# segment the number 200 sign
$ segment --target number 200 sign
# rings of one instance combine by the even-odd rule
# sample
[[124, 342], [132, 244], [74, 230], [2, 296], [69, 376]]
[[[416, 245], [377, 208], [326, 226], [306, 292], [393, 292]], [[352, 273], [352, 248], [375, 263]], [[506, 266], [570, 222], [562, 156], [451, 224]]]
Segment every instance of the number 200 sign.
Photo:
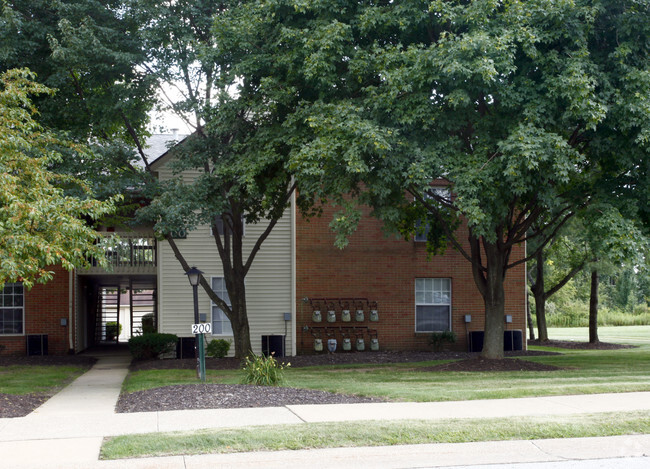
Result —
[[211, 324], [209, 323], [201, 323], [199, 324], [192, 324], [192, 334], [198, 334], [207, 333], [207, 334], [211, 333]]

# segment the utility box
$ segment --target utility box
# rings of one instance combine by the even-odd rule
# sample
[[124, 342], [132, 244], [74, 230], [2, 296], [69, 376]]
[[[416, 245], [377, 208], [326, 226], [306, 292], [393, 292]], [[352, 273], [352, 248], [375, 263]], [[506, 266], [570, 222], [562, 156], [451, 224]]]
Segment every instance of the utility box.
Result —
[[[523, 335], [521, 330], [504, 330], [504, 351], [516, 351], [523, 350]], [[470, 331], [469, 336], [469, 340], [470, 352], [481, 352], [483, 348], [484, 336], [484, 331]]]
[[27, 344], [27, 355], [30, 356], [44, 355], [48, 355], [48, 334], [31, 334], [26, 336]]
[[276, 358], [285, 356], [285, 335], [262, 335], [262, 355], [268, 356], [272, 354]]
[[195, 337], [180, 337], [177, 343], [176, 353], [176, 357], [180, 359], [187, 358], [196, 358], [195, 345]]

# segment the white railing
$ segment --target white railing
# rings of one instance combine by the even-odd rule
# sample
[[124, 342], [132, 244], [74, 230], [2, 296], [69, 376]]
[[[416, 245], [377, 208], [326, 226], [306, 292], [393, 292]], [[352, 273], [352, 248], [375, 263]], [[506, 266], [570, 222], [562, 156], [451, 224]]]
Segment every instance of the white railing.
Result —
[[107, 262], [106, 266], [102, 267], [96, 258], [91, 260], [92, 267], [86, 273], [95, 273], [99, 272], [106, 273], [155, 273], [157, 254], [157, 246], [156, 239], [152, 236], [147, 236], [142, 233], [122, 233], [107, 233], [99, 238], [97, 242], [104, 250]]

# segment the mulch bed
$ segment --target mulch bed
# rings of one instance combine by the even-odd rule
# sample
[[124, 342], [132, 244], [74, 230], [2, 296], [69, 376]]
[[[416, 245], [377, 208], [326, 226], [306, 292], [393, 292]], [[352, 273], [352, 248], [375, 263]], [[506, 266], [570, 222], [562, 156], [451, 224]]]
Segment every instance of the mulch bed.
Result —
[[479, 357], [471, 358], [430, 367], [418, 368], [422, 371], [428, 371], [441, 372], [445, 371], [468, 372], [487, 372], [520, 371], [555, 371], [561, 369], [555, 366], [542, 364], [516, 358], [498, 359], [486, 359]]
[[51, 397], [51, 395], [39, 394], [15, 395], [0, 393], [0, 418], [13, 418], [26, 416], [41, 405]]
[[276, 407], [301, 404], [338, 404], [383, 402], [382, 399], [332, 393], [322, 391], [282, 387], [256, 386], [248, 385], [206, 384], [175, 385], [121, 395], [116, 408], [117, 412], [136, 412], [193, 409]]
[[[477, 353], [457, 352], [381, 352], [361, 352], [303, 355], [292, 357], [277, 358], [279, 362], [289, 363], [292, 368], [316, 366], [363, 364], [377, 364], [417, 362], [437, 360], [462, 360], [477, 356]], [[196, 358], [188, 358], [186, 359], [156, 360], [137, 361], [132, 363], [130, 367], [131, 371], [159, 369], [196, 369]], [[206, 358], [206, 369], [218, 370], [237, 369], [241, 368], [241, 361], [234, 358]], [[506, 356], [534, 356], [559, 354], [555, 352], [531, 351], [518, 351], [516, 352], [506, 352]]]
[[556, 340], [541, 341], [539, 340], [528, 340], [528, 345], [542, 346], [549, 347], [569, 349], [580, 350], [611, 350], [635, 348], [638, 347], [634, 345], [617, 344], [602, 342], [591, 343], [587, 342], [566, 341]]

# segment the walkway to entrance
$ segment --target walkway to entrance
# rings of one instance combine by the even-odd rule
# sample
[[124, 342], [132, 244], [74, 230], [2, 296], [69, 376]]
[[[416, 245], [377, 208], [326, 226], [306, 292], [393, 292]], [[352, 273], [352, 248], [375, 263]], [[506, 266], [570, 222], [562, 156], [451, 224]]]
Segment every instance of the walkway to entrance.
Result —
[[642, 457], [650, 454], [650, 435], [630, 435], [622, 437], [420, 445], [411, 446], [268, 452], [141, 459], [125, 461], [98, 461], [99, 450], [104, 437], [116, 435], [262, 425], [299, 424], [307, 422], [418, 419], [438, 420], [448, 418], [513, 417], [531, 415], [562, 415], [639, 410], [650, 411], [650, 392], [453, 402], [352, 404], [342, 405], [307, 405], [267, 408], [217, 409], [116, 414], [114, 408], [119, 396], [121, 384], [127, 373], [130, 356], [118, 348], [92, 351], [99, 359], [94, 367], [31, 414], [23, 418], [0, 419], [0, 452], [3, 467], [20, 468], [112, 468], [117, 467], [160, 468], [255, 467], [262, 464], [285, 469], [303, 467], [429, 467], [463, 464], [502, 464], [506, 462], [556, 461], [560, 460], [623, 457]]

